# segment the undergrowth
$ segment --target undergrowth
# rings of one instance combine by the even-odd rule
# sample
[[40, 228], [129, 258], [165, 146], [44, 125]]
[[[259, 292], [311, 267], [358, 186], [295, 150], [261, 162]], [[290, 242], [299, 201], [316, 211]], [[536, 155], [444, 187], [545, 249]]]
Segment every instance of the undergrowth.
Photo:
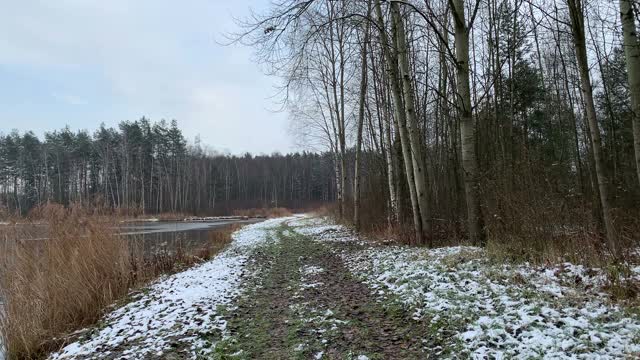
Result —
[[236, 210], [232, 213], [237, 216], [257, 217], [268, 218], [275, 218], [288, 216], [292, 215], [291, 211], [288, 209], [280, 207], [275, 207], [273, 208], [256, 208]]

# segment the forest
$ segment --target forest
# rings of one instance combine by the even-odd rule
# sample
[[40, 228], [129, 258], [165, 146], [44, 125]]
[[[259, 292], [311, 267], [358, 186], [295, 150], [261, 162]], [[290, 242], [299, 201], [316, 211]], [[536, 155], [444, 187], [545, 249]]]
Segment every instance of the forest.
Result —
[[334, 195], [331, 161], [327, 155], [306, 152], [284, 155], [277, 154], [253, 156], [249, 154], [238, 156], [215, 153], [199, 143], [188, 144], [176, 122], [154, 122], [144, 118], [137, 121], [122, 121], [116, 129], [102, 126], [92, 134], [84, 130], [75, 132], [68, 128], [45, 133], [43, 140], [30, 131], [21, 134], [16, 131], [0, 136], [0, 210], [10, 214], [26, 214], [35, 207], [49, 203], [67, 205], [74, 204], [86, 207], [101, 206], [131, 215], [167, 213], [179, 213], [195, 215], [227, 215], [238, 209], [273, 207], [302, 209], [327, 203]]
[[283, 101], [300, 136], [333, 155], [335, 162], [337, 216], [361, 229], [383, 224], [410, 230], [415, 243], [431, 245], [451, 243], [453, 239], [467, 239], [478, 245], [496, 244], [522, 253], [539, 254], [587, 247], [616, 256], [639, 236], [640, 166], [640, 47], [637, 30], [640, 6], [636, 1], [559, 0], [319, 1], [286, 0], [274, 3], [269, 9], [238, 22], [242, 31], [229, 35], [230, 41], [252, 46], [263, 68], [282, 79]]
[[478, 245], [494, 244], [536, 254], [588, 244], [592, 249], [618, 255], [638, 238], [640, 188], [640, 47], [637, 33], [639, 6], [635, 1], [527, 0], [351, 1], [287, 0], [237, 22], [241, 31], [228, 35], [230, 41], [252, 46], [263, 68], [283, 82], [279, 92], [298, 142], [311, 152], [282, 155], [241, 156], [218, 154], [197, 141], [188, 145], [176, 122], [124, 121], [115, 129], [102, 126], [92, 134], [67, 128], [46, 133], [41, 140], [31, 132], [11, 132], [0, 137], [0, 195], [4, 212], [26, 214], [32, 207], [49, 202], [89, 204], [99, 202], [119, 211], [135, 213], [180, 212], [198, 214], [224, 214], [238, 208], [283, 206], [297, 209], [335, 201], [336, 217], [362, 230], [386, 228], [402, 232], [409, 242], [434, 246], [467, 239]]

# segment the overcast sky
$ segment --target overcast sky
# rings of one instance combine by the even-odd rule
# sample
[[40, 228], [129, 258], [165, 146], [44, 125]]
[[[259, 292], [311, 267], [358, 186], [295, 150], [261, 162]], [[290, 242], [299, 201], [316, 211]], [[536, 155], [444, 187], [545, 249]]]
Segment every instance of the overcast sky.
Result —
[[144, 115], [154, 120], [176, 118], [186, 137], [191, 140], [199, 133], [203, 143], [219, 151], [264, 153], [292, 151], [292, 143], [287, 134], [288, 124], [286, 114], [273, 112], [278, 107], [270, 97], [276, 92], [277, 79], [265, 76], [251, 60], [251, 49], [240, 46], [219, 46], [224, 34], [237, 30], [232, 17], [245, 17], [251, 8], [258, 11], [266, 6], [268, 0], [223, 1], [219, 0], [190, 0], [180, 1], [158, 0], [22, 0], [5, 2], [0, 15], [0, 132], [7, 133], [12, 129], [33, 130], [38, 134], [68, 125], [73, 129], [95, 130], [101, 122], [114, 127], [120, 120], [136, 120]]

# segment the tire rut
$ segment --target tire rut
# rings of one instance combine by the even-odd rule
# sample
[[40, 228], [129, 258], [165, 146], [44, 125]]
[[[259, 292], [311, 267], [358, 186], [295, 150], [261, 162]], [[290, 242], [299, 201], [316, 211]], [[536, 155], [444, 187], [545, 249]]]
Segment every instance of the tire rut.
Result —
[[314, 358], [337, 359], [356, 358], [363, 355], [368, 358], [421, 359], [429, 358], [426, 350], [429, 346], [428, 338], [430, 331], [423, 322], [412, 320], [410, 314], [396, 305], [379, 302], [367, 286], [352, 276], [334, 249], [343, 245], [316, 241], [309, 237], [301, 235], [286, 225], [277, 230], [278, 241], [255, 253], [253, 259], [256, 273], [245, 285], [247, 290], [227, 316], [230, 337], [217, 347], [216, 358], [277, 359], [309, 359]]

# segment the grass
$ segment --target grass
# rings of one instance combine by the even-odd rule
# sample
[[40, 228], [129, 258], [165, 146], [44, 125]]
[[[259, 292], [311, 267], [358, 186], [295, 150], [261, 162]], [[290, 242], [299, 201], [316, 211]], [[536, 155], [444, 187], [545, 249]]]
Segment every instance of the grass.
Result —
[[[324, 351], [324, 358], [334, 359], [338, 358], [349, 359], [366, 354], [370, 359], [387, 358], [421, 358], [422, 345], [414, 340], [425, 333], [426, 327], [410, 318], [400, 302], [388, 302], [389, 307], [377, 302], [367, 287], [355, 278], [342, 264], [342, 259], [332, 251], [340, 249], [345, 244], [324, 244], [298, 232], [294, 228], [285, 224], [274, 230], [274, 242], [265, 245], [255, 252], [249, 277], [244, 284], [245, 291], [236, 301], [227, 315], [229, 336], [215, 344], [213, 359], [285, 358], [292, 359], [309, 359]], [[310, 267], [321, 268], [318, 272], [306, 272]]]
[[106, 310], [113, 304], [126, 298], [130, 290], [144, 285], [159, 275], [177, 271], [209, 259], [225, 247], [231, 241], [231, 234], [236, 228], [210, 232], [208, 243], [197, 249], [191, 250], [179, 246], [173, 250], [149, 256], [127, 239], [113, 234], [117, 221], [117, 217], [96, 216], [76, 208], [67, 209], [57, 206], [39, 210], [38, 220], [46, 220], [48, 232], [45, 240], [20, 240], [29, 227], [0, 226], [0, 295], [5, 300], [4, 313], [0, 313], [0, 334], [3, 338], [9, 359], [37, 359], [58, 348], [66, 342], [67, 335], [78, 329], [97, 323]]

